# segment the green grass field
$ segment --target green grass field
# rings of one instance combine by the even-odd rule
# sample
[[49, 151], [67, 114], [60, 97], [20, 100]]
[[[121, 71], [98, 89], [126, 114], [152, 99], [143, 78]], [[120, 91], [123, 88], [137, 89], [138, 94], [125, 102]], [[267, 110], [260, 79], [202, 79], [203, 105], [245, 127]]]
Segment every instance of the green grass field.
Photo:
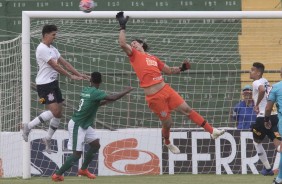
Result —
[[[141, 176], [102, 176], [98, 177], [94, 180], [90, 180], [84, 177], [65, 177], [65, 181], [61, 183], [76, 184], [134, 184], [166, 184], [170, 183], [175, 184], [207, 184], [205, 183], [214, 184], [271, 184], [274, 178], [273, 176], [251, 175], [212, 175], [204, 174], [198, 175], [184, 174], [179, 175], [169, 175], [147, 176], [149, 175]], [[49, 177], [34, 177], [28, 180], [24, 180], [19, 178], [7, 179], [0, 179], [0, 184], [43, 184], [52, 183], [51, 178]]]

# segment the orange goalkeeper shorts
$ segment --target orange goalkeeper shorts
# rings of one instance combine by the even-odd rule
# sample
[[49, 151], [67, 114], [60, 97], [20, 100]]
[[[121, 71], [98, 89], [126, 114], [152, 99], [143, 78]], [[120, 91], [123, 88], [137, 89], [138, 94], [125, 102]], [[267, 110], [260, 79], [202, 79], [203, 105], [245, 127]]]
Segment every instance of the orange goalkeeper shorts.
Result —
[[159, 118], [161, 120], [165, 120], [171, 117], [171, 111], [173, 110], [184, 102], [184, 99], [173, 89], [167, 84], [161, 89], [161, 90], [154, 94], [146, 96], [146, 100], [151, 111], [155, 113]]

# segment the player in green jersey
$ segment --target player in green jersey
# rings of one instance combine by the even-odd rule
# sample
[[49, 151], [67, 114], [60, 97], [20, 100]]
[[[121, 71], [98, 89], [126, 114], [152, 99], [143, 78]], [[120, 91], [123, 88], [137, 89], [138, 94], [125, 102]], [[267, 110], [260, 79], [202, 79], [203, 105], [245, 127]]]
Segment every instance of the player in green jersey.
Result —
[[97, 177], [88, 171], [88, 165], [92, 160], [94, 156], [98, 151], [100, 147], [99, 139], [93, 127], [97, 111], [100, 106], [117, 100], [124, 96], [133, 90], [132, 86], [125, 89], [125, 90], [119, 93], [112, 95], [108, 95], [103, 91], [99, 89], [102, 79], [101, 73], [97, 72], [92, 72], [90, 81], [92, 85], [84, 88], [81, 93], [81, 98], [78, 109], [73, 115], [71, 119], [68, 124], [69, 137], [68, 146], [68, 150], [73, 150], [73, 154], [69, 157], [67, 159], [60, 169], [52, 175], [52, 181], [64, 181], [63, 173], [73, 166], [80, 158], [82, 153], [83, 147], [83, 143], [89, 143], [90, 147], [85, 156], [84, 162], [78, 172], [78, 175], [86, 176], [91, 179], [95, 179]]

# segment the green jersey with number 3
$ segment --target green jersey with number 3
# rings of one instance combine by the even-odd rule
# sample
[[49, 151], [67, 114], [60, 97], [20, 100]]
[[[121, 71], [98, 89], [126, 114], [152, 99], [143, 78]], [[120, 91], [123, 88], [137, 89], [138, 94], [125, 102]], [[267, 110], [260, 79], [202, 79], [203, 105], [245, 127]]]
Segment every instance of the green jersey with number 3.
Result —
[[77, 124], [84, 129], [87, 129], [88, 127], [93, 125], [94, 119], [95, 121], [97, 111], [100, 105], [100, 101], [104, 99], [107, 96], [105, 92], [98, 89], [94, 87], [85, 87], [82, 91], [80, 95], [81, 99], [79, 104], [79, 108], [75, 111], [72, 117], [72, 120]]

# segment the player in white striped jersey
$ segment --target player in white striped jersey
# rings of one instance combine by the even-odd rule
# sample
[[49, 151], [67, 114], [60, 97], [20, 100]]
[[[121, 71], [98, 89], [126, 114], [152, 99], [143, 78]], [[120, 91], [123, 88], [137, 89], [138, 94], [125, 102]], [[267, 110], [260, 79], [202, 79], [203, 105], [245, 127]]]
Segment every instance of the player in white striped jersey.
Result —
[[252, 85], [253, 87], [253, 98], [255, 106], [254, 105], [254, 110], [257, 114], [256, 122], [250, 127], [253, 133], [253, 137], [254, 145], [258, 154], [259, 158], [264, 166], [263, 171], [262, 169], [261, 174], [266, 176], [269, 175], [274, 175], [266, 154], [265, 150], [262, 145], [262, 142], [266, 135], [270, 138], [277, 147], [280, 143], [281, 137], [279, 133], [278, 134], [278, 129], [277, 125], [278, 121], [277, 112], [273, 112], [270, 118], [272, 125], [271, 129], [267, 129], [264, 125], [265, 108], [267, 103], [267, 94], [269, 93], [270, 87], [269, 83], [266, 79], [262, 77], [264, 72], [265, 67], [262, 63], [256, 62], [252, 66], [250, 72], [250, 79], [254, 80]]
[[50, 120], [50, 125], [47, 136], [42, 139], [44, 144], [46, 145], [46, 151], [51, 154], [51, 138], [59, 125], [62, 114], [62, 103], [64, 100], [62, 97], [61, 91], [59, 87], [59, 83], [57, 78], [59, 73], [64, 75], [69, 78], [75, 80], [90, 79], [86, 75], [82, 74], [75, 69], [71, 64], [64, 59], [56, 48], [52, 44], [56, 37], [58, 29], [55, 25], [45, 25], [42, 30], [42, 41], [38, 46], [36, 50], [36, 59], [39, 69], [37, 73], [36, 80], [36, 85], [40, 103], [46, 105], [48, 110], [43, 112], [29, 123], [24, 122], [23, 129], [23, 138], [27, 143], [29, 133], [32, 128], [39, 124]]

